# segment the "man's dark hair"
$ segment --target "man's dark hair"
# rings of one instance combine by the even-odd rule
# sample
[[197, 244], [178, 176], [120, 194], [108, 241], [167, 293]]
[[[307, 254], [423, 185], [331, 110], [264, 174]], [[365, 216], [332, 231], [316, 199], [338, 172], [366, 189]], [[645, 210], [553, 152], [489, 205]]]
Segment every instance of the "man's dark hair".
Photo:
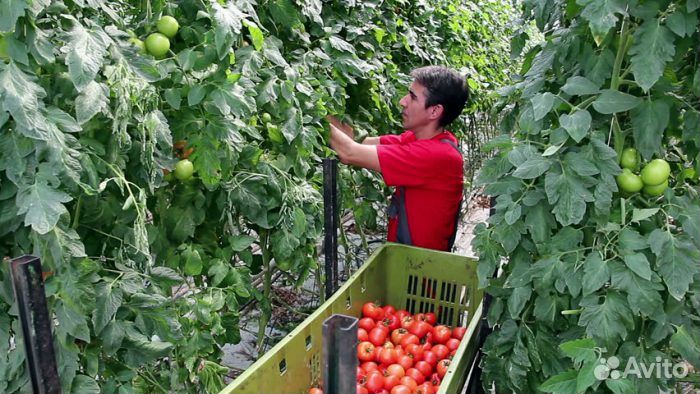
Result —
[[440, 66], [427, 66], [413, 70], [410, 75], [420, 84], [424, 86], [427, 90], [426, 107], [441, 104], [444, 109], [443, 114], [439, 121], [439, 126], [443, 127], [449, 124], [459, 116], [469, 98], [470, 94], [466, 79], [454, 70]]

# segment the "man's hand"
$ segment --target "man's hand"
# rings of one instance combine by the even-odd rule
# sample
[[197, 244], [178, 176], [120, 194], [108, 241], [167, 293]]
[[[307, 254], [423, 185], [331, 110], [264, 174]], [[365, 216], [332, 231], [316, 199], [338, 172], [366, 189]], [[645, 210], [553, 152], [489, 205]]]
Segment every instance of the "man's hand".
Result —
[[342, 122], [333, 116], [332, 115], [328, 115], [327, 117], [326, 115], [326, 120], [333, 126], [340, 130], [352, 139], [354, 140], [354, 132], [353, 128], [349, 125], [345, 123]]
[[342, 130], [330, 123], [330, 143], [331, 147], [337, 154], [342, 163], [377, 171], [380, 171], [380, 165], [376, 146], [363, 145], [355, 142]]

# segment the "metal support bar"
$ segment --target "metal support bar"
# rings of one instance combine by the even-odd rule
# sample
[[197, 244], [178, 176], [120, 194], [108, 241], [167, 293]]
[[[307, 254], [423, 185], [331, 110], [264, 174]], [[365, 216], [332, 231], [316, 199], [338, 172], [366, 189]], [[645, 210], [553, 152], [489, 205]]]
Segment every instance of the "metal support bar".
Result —
[[25, 255], [11, 261], [11, 269], [13, 286], [18, 308], [26, 352], [26, 359], [34, 394], [60, 394], [61, 390], [55, 358], [51, 328], [51, 323], [46, 302], [40, 259], [34, 256]]
[[323, 322], [323, 344], [322, 348], [323, 362], [323, 392], [329, 394], [341, 394], [354, 393], [356, 389], [356, 370], [358, 361], [356, 354], [358, 319], [353, 317], [339, 314], [334, 314]]
[[324, 229], [325, 281], [325, 299], [329, 299], [338, 287], [338, 267], [337, 244], [338, 221], [337, 178], [337, 159], [325, 158], [323, 161], [323, 172], [324, 218]]

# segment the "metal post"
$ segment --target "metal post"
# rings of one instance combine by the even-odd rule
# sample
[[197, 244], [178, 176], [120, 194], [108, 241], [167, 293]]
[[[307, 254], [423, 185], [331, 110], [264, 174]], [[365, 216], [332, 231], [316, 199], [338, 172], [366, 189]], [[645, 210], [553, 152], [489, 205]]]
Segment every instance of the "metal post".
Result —
[[11, 261], [11, 270], [14, 292], [16, 297], [26, 352], [26, 359], [34, 394], [60, 394], [61, 390], [55, 358], [51, 328], [51, 323], [46, 302], [40, 259], [34, 256], [25, 255]]
[[356, 389], [356, 370], [358, 362], [356, 352], [358, 319], [353, 317], [339, 314], [334, 314], [323, 322], [323, 343], [322, 347], [323, 363], [323, 391], [327, 394], [341, 394], [354, 393]]
[[336, 289], [338, 284], [337, 232], [338, 228], [337, 173], [337, 159], [325, 158], [323, 161], [323, 177], [324, 185], [323, 189], [324, 199], [324, 233], [325, 277], [325, 299], [329, 299]]

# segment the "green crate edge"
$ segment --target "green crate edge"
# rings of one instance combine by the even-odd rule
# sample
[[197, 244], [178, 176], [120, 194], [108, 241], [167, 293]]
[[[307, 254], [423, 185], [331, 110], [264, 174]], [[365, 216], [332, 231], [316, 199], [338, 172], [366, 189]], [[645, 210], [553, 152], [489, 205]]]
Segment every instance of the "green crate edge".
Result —
[[[220, 394], [233, 394], [270, 392], [259, 388], [260, 376], [256, 376], [260, 371], [274, 369], [275, 366], [288, 358], [295, 358], [295, 353], [287, 356], [283, 353], [291, 344], [296, 345], [296, 338], [308, 333], [311, 338], [311, 346], [306, 345], [305, 354], [312, 348], [317, 347], [316, 355], [320, 357], [321, 345], [321, 325], [325, 319], [335, 313], [342, 313], [354, 316], [359, 316], [362, 303], [377, 299], [375, 292], [368, 291], [363, 299], [350, 300], [350, 289], [360, 286], [359, 279], [370, 269], [379, 270], [372, 264], [383, 253], [405, 253], [430, 254], [443, 258], [464, 260], [475, 276], [469, 280], [469, 284], [474, 287], [474, 301], [478, 303], [469, 320], [467, 334], [461, 343], [446, 374], [440, 387], [439, 394], [458, 392], [466, 382], [468, 372], [476, 351], [476, 342], [482, 310], [482, 302], [483, 292], [476, 288], [476, 260], [465, 256], [391, 243], [386, 243], [375, 250], [363, 265], [336, 292], [333, 296], [321, 305], [297, 327], [220, 392]], [[308, 381], [308, 377], [302, 376], [306, 381], [302, 385], [310, 387], [320, 381]], [[341, 305], [345, 296], [349, 300], [345, 302], [345, 308], [335, 308], [340, 310], [333, 311], [334, 307]], [[306, 358], [307, 354], [297, 355], [304, 364], [308, 364]], [[274, 392], [288, 392], [281, 387]], [[310, 331], [316, 331], [317, 335], [310, 335]], [[390, 294], [394, 289], [387, 290]]]

